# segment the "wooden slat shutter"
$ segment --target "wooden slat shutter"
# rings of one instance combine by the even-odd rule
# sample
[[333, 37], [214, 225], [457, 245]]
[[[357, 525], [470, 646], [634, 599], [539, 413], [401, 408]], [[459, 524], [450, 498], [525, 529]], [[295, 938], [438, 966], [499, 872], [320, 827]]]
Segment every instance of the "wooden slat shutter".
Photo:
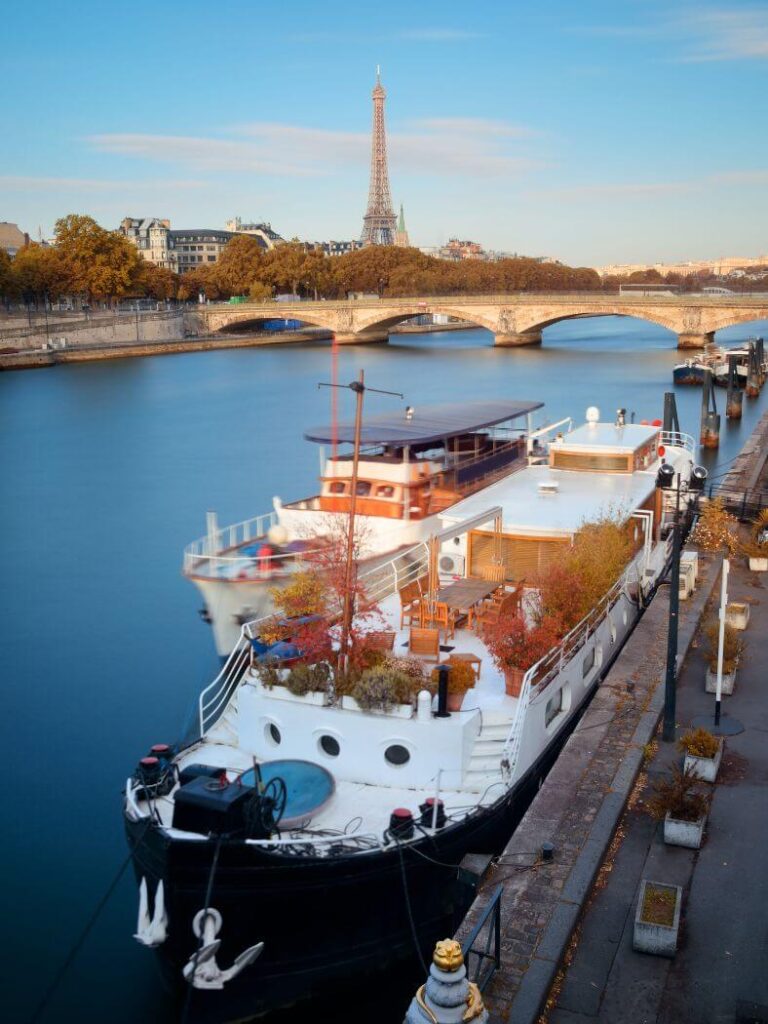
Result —
[[[506, 579], [511, 582], [523, 579], [531, 581], [557, 561], [563, 550], [563, 546], [570, 542], [566, 539], [555, 538], [549, 539], [525, 538], [502, 535], [500, 544]], [[472, 531], [470, 535], [470, 576], [484, 577], [485, 573], [494, 563], [494, 556], [497, 550], [494, 534], [480, 531]]]

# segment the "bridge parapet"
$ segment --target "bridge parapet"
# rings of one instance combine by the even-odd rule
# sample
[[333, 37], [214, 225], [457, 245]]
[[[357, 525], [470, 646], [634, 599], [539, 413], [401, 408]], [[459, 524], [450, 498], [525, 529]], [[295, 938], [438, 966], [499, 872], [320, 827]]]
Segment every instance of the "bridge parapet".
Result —
[[678, 347], [699, 348], [713, 337], [716, 330], [743, 322], [768, 319], [768, 296], [627, 296], [583, 292], [579, 293], [513, 293], [499, 296], [465, 295], [346, 300], [226, 304], [211, 304], [188, 311], [185, 317], [189, 333], [210, 335], [233, 325], [279, 318], [294, 319], [332, 331], [341, 343], [363, 343], [386, 340], [390, 329], [403, 321], [428, 313], [446, 314], [488, 329], [499, 346], [515, 346], [540, 343], [542, 329], [564, 319], [611, 315], [630, 316], [663, 326], [678, 335]]

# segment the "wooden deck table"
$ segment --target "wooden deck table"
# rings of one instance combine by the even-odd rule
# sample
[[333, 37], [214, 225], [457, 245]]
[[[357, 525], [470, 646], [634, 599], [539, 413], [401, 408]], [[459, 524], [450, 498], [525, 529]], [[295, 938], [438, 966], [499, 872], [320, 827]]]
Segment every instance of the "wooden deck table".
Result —
[[445, 603], [452, 610], [468, 614], [471, 618], [472, 611], [475, 606], [498, 589], [501, 584], [497, 581], [479, 579], [465, 578], [443, 586], [438, 590], [436, 597], [437, 602]]

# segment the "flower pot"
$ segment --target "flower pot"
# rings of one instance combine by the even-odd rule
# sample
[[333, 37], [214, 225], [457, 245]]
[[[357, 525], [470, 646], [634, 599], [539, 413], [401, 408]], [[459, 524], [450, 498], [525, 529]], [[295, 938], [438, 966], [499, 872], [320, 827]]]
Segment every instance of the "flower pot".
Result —
[[684, 761], [684, 773], [689, 771], [702, 781], [713, 783], [715, 782], [722, 758], [723, 752], [723, 741], [721, 738], [719, 747], [715, 756], [710, 758], [702, 757], [686, 753]]
[[447, 697], [447, 710], [450, 712], [457, 712], [461, 710], [465, 694], [464, 692], [456, 693], [451, 693], [449, 690]]
[[506, 694], [513, 697], [519, 697], [522, 688], [522, 684], [525, 673], [522, 669], [506, 667], [504, 671]]
[[[736, 673], [736, 668], [732, 672], [728, 673], [723, 672], [722, 678], [721, 691], [722, 695], [731, 695], [734, 689]], [[713, 694], [716, 694], [717, 673], [708, 667], [706, 673], [705, 692]]]
[[749, 556], [749, 567], [751, 571], [760, 572], [768, 571], [768, 557], [753, 557]]
[[706, 820], [706, 815], [695, 821], [673, 818], [669, 812], [664, 817], [664, 842], [668, 845], [674, 845], [694, 849], [700, 849], [703, 838], [704, 828]]
[[726, 610], [726, 624], [737, 630], [741, 631], [746, 630], [750, 617], [750, 607], [748, 604], [739, 602], [728, 603]]
[[[636, 951], [673, 958], [677, 948], [682, 898], [682, 887], [643, 879], [641, 883], [639, 897], [634, 920], [633, 947]], [[669, 915], [662, 921], [650, 916], [646, 903], [647, 893], [652, 899], [654, 894], [666, 894], [669, 907]]]

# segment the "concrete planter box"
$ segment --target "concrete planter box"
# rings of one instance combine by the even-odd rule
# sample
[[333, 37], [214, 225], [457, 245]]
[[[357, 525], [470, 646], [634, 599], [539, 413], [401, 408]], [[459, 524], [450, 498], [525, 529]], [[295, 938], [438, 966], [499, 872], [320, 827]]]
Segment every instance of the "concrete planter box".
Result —
[[392, 706], [389, 710], [385, 711], [380, 709], [365, 711], [353, 697], [344, 694], [341, 699], [341, 706], [343, 710], [354, 711], [360, 713], [366, 713], [407, 719], [413, 716], [414, 709], [412, 704], [400, 704]]
[[696, 821], [691, 821], [673, 818], [668, 811], [664, 820], [664, 842], [668, 845], [674, 845], [698, 850], [701, 846], [706, 818], [706, 814]]
[[735, 602], [727, 605], [726, 610], [726, 623], [735, 629], [741, 631], [746, 630], [750, 617], [750, 607], [748, 604]]
[[721, 739], [717, 754], [711, 758], [706, 758], [693, 755], [686, 753], [684, 761], [684, 773], [689, 771], [702, 781], [713, 783], [715, 782], [722, 758], [723, 752], [723, 740]]
[[281, 686], [274, 686], [270, 689], [264, 687], [264, 692], [275, 699], [282, 700], [305, 703], [317, 706], [325, 706], [328, 702], [328, 693], [325, 691], [312, 691], [304, 695], [295, 695], [290, 692], [287, 687]]
[[[734, 690], [736, 674], [736, 669], [730, 673], [723, 673], [722, 678], [721, 691], [722, 695], [731, 695]], [[705, 692], [712, 694], [716, 693], [717, 685], [717, 672], [707, 667], [705, 686]]]
[[751, 571], [760, 572], [768, 571], [768, 557], [763, 558], [749, 557], [749, 567]]
[[[677, 948], [682, 898], [682, 887], [643, 879], [641, 884], [639, 897], [634, 920], [633, 947], [635, 951], [674, 958]], [[642, 915], [646, 892], [648, 888], [674, 893], [674, 909], [671, 925], [659, 924], [643, 920]]]

